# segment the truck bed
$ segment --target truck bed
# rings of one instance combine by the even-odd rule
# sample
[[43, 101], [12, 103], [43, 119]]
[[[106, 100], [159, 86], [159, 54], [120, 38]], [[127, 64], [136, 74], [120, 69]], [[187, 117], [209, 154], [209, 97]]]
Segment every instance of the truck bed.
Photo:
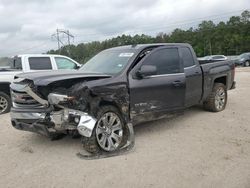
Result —
[[231, 61], [217, 61], [213, 62], [209, 61], [205, 62], [203, 60], [201, 64], [199, 60], [199, 62], [204, 76], [203, 79], [203, 96], [202, 98], [203, 100], [207, 98], [213, 87], [214, 82], [218, 77], [220, 80], [224, 79], [223, 81], [226, 86], [228, 90], [232, 88], [234, 80], [234, 63]]

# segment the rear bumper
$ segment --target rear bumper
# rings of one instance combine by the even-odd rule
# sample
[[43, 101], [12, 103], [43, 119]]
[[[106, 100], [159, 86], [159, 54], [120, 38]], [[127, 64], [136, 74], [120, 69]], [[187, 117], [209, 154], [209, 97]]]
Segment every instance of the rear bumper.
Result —
[[231, 91], [231, 89], [235, 89], [236, 87], [236, 81], [233, 81], [233, 83], [230, 89]]

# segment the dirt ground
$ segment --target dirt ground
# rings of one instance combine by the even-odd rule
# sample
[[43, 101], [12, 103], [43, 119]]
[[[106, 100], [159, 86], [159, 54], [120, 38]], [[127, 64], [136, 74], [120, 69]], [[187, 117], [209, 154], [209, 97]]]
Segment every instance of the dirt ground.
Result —
[[238, 68], [236, 73], [237, 89], [228, 92], [228, 104], [224, 112], [216, 113], [205, 112], [201, 107], [193, 107], [187, 110], [184, 115], [172, 120], [161, 120], [140, 125], [135, 127], [136, 139], [136, 144], [134, 150], [127, 154], [106, 159], [86, 161], [75, 156], [81, 149], [80, 140], [67, 137], [61, 140], [56, 141], [52, 141], [42, 136], [27, 132], [15, 130], [10, 124], [10, 119], [9, 114], [0, 115], [0, 188], [11, 187], [99, 187], [184, 187], [192, 188], [196, 187], [241, 188], [250, 188], [250, 101], [249, 97], [250, 91], [250, 68]]

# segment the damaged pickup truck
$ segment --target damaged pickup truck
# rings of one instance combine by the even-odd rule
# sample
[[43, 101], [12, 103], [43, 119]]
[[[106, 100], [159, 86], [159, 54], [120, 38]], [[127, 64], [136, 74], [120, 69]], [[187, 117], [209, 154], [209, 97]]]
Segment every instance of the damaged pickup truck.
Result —
[[91, 59], [77, 71], [37, 72], [19, 74], [11, 85], [12, 104], [11, 115], [12, 124], [16, 129], [35, 132], [51, 137], [63, 134], [81, 135], [83, 147], [88, 151], [92, 153], [117, 151], [126, 144], [129, 137], [129, 124], [134, 125], [142, 122], [154, 120], [185, 111], [183, 109], [202, 103], [207, 111], [218, 112], [224, 110], [227, 102], [227, 91], [235, 87], [234, 77], [235, 73], [234, 64], [228, 61], [222, 61], [203, 64], [199, 63], [193, 50], [189, 44], [176, 44], [151, 44], [124, 46], [104, 50]]

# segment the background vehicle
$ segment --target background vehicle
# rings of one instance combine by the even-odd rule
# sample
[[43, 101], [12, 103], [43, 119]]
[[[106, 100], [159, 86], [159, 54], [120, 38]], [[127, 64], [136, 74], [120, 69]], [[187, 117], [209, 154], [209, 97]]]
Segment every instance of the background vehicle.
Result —
[[227, 101], [227, 90], [235, 88], [234, 75], [235, 68], [233, 62], [222, 61], [200, 65], [191, 46], [187, 44], [143, 44], [145, 45], [127, 46], [113, 48], [103, 51], [91, 59], [77, 72], [67, 71], [58, 73], [42, 72], [18, 75], [18, 80], [11, 85], [13, 99], [13, 107], [11, 111], [11, 117], [12, 125], [17, 129], [35, 132], [51, 137], [57, 134], [81, 134], [84, 148], [88, 151], [95, 153], [101, 151], [111, 152], [119, 150], [126, 142], [128, 138], [128, 125], [157, 119], [181, 112], [186, 108], [198, 104], [203, 103], [205, 109], [214, 112], [218, 112], [225, 109]]
[[239, 57], [235, 60], [235, 64], [238, 66], [243, 66], [247, 67], [250, 66], [250, 52], [248, 53], [244, 53], [238, 56]]
[[209, 55], [211, 56], [207, 56], [200, 58], [197, 59], [202, 61], [204, 60], [205, 61], [223, 61], [227, 60], [227, 57], [223, 55]]
[[36, 71], [52, 70], [69, 69], [76, 69], [80, 68], [80, 64], [73, 60], [65, 56], [58, 55], [40, 54], [29, 54], [25, 55], [20, 55], [10, 59], [9, 66], [11, 67], [0, 67], [0, 114], [4, 113], [9, 112], [11, 104], [10, 101], [10, 94], [9, 87], [10, 83], [14, 80], [15, 75], [19, 74], [20, 73]]

